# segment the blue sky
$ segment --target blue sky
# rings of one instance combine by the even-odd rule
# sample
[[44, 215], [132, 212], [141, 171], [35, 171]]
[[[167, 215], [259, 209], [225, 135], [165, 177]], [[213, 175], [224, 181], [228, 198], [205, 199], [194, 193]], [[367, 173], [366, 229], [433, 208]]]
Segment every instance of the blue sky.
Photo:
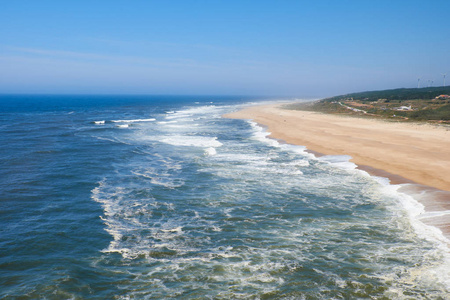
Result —
[[421, 78], [421, 86], [443, 85], [443, 73], [448, 73], [446, 82], [450, 83], [450, 26], [448, 16], [450, 5], [449, 0], [433, 1], [387, 1], [383, 0], [335, 1], [312, 0], [308, 1], [187, 1], [92, 1], [0, 0], [0, 93], [103, 94], [214, 94], [319, 97], [358, 91], [417, 86], [417, 78]]

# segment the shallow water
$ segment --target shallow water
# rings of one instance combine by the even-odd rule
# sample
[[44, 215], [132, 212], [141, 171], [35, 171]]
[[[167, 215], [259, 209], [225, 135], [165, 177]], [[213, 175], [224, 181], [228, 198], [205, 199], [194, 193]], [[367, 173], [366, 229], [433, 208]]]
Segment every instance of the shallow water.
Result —
[[423, 207], [383, 179], [372, 177], [354, 167], [345, 156], [326, 156], [318, 158], [306, 152], [304, 147], [282, 144], [267, 138], [265, 130], [250, 121], [225, 119], [220, 116], [248, 104], [251, 99], [208, 97], [14, 97], [2, 96], [0, 166], [1, 213], [0, 218], [0, 298], [95, 299], [166, 298], [195, 299], [346, 299], [369, 298], [404, 299], [444, 299], [449, 295], [450, 265], [449, 252], [439, 231], [418, 221], [417, 217]]

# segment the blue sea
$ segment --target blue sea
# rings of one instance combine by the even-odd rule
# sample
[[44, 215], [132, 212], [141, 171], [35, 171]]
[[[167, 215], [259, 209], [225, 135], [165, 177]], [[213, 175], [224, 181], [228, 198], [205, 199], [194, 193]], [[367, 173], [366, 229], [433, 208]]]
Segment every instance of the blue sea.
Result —
[[266, 130], [250, 120], [223, 119], [223, 115], [265, 99], [215, 96], [4, 96], [0, 101], [0, 299], [450, 299], [450, 253], [440, 231], [421, 223], [417, 216], [424, 207], [383, 178], [374, 177], [356, 169], [347, 156], [330, 156], [316, 157], [301, 146], [288, 145], [268, 138]]

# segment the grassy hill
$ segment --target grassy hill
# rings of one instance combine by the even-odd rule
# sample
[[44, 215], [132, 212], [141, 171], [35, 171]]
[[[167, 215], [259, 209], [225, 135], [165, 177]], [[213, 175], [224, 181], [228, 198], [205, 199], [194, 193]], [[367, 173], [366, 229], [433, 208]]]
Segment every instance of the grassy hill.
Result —
[[330, 113], [337, 113], [355, 115], [360, 115], [393, 119], [398, 120], [428, 121], [450, 123], [450, 98], [442, 97], [438, 97], [441, 95], [450, 95], [450, 86], [446, 87], [413, 88], [409, 89], [405, 88], [354, 93], [327, 98], [308, 104], [296, 104], [288, 106], [291, 109], [296, 109], [318, 111]]
[[357, 99], [367, 101], [378, 101], [379, 99], [396, 100], [429, 100], [434, 98], [439, 95], [445, 94], [450, 95], [450, 85], [445, 87], [438, 87], [416, 88], [403, 88], [386, 90], [374, 91], [370, 91], [347, 94], [324, 99], [324, 101], [340, 101], [348, 99]]

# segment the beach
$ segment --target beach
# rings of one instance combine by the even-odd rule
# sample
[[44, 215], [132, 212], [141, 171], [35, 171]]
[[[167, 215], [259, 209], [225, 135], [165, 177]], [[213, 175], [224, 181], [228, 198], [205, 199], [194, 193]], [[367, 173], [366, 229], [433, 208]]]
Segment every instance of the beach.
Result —
[[[349, 155], [354, 163], [360, 168], [374, 175], [389, 178], [392, 184], [416, 183], [404, 188], [416, 196], [425, 207], [425, 212], [450, 211], [450, 132], [448, 128], [430, 124], [396, 122], [373, 119], [296, 110], [284, 109], [281, 104], [270, 104], [249, 107], [224, 116], [228, 118], [250, 119], [266, 127], [272, 138], [281, 140], [287, 143], [305, 146], [316, 155]], [[439, 227], [446, 236], [450, 237], [450, 227], [448, 215], [433, 216], [423, 222]]]
[[[292, 144], [297, 143], [325, 154], [337, 152], [310, 146], [307, 139], [290, 141], [288, 136], [275, 136], [290, 143], [269, 137], [267, 128], [253, 121], [227, 118], [223, 116], [254, 104], [254, 98], [197, 96], [24, 96], [0, 96], [0, 142], [1, 209], [0, 266], [7, 271], [0, 274], [0, 299], [36, 299], [48, 294], [63, 299], [112, 299], [118, 295], [123, 298], [162, 299], [198, 298], [213, 299], [259, 298], [272, 299], [359, 299], [364, 298], [395, 299], [445, 299], [450, 290], [450, 262], [449, 239], [442, 235], [450, 213], [444, 191], [430, 189], [428, 193], [444, 193], [442, 197], [427, 197], [430, 205], [424, 213], [414, 193], [422, 195], [425, 187], [414, 184], [394, 185], [356, 169], [347, 156], [323, 156]], [[311, 131], [311, 126], [287, 115], [304, 113], [268, 107], [265, 113], [275, 124], [280, 113], [292, 129], [292, 135]], [[322, 116], [329, 127], [310, 135], [310, 139], [339, 126]], [[358, 125], [360, 119], [350, 119]]]
[[367, 166], [400, 176], [411, 181], [450, 192], [450, 131], [445, 128], [426, 124], [390, 122], [379, 120], [327, 114], [305, 111], [283, 109], [279, 104], [273, 104], [250, 107], [240, 111], [225, 116], [229, 118], [251, 119], [258, 123], [267, 127], [273, 138], [282, 140], [288, 143], [305, 146], [310, 150], [328, 155], [348, 155], [352, 157], [351, 161], [358, 165]]

